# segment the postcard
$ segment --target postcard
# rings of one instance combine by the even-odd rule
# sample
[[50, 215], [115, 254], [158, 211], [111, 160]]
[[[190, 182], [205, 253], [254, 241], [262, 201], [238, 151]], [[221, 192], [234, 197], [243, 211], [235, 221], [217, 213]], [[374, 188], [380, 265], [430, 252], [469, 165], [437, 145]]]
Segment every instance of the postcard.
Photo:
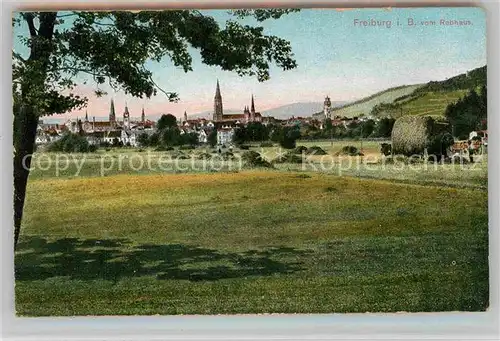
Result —
[[485, 12], [478, 7], [426, 7], [418, 8], [292, 9], [257, 9], [17, 12], [13, 14], [12, 86], [14, 129], [15, 308], [18, 316], [285, 314], [483, 311], [489, 308], [488, 233], [488, 150]]

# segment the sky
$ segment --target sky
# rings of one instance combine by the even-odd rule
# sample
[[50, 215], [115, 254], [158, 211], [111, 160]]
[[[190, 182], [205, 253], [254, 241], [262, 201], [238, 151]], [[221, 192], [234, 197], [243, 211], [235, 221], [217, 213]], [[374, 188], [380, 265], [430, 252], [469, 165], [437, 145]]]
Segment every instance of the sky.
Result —
[[[486, 64], [486, 27], [484, 11], [478, 8], [428, 8], [356, 9], [339, 11], [334, 9], [310, 9], [286, 15], [277, 20], [269, 20], [261, 23], [245, 18], [244, 23], [263, 26], [266, 34], [275, 35], [290, 41], [297, 64], [297, 69], [285, 71], [273, 66], [270, 80], [259, 83], [255, 77], [240, 77], [236, 74], [202, 64], [198, 52], [193, 50], [193, 71], [188, 73], [174, 66], [167, 57], [159, 63], [148, 61], [147, 66], [153, 73], [153, 77], [157, 84], [167, 91], [177, 92], [181, 100], [177, 103], [170, 103], [162, 93], [150, 99], [139, 99], [128, 96], [121, 92], [115, 93], [109, 88], [109, 95], [96, 99], [91, 86], [80, 86], [77, 93], [89, 96], [89, 103], [86, 109], [60, 115], [65, 118], [84, 116], [87, 109], [90, 117], [94, 116], [99, 120], [108, 116], [111, 97], [115, 100], [116, 115], [120, 117], [127, 102], [132, 117], [139, 117], [143, 105], [147, 116], [171, 113], [180, 118], [186, 110], [188, 115], [213, 110], [213, 100], [217, 78], [219, 80], [225, 110], [243, 110], [244, 106], [250, 104], [251, 95], [254, 94], [257, 112], [296, 102], [322, 102], [327, 94], [333, 101], [353, 101], [393, 86], [422, 83], [434, 80], [442, 80]], [[201, 11], [212, 16], [222, 25], [231, 17], [225, 10]], [[14, 49], [22, 53], [24, 49], [16, 35], [27, 35], [27, 27], [15, 28]], [[441, 24], [441, 20], [468, 20], [472, 24], [462, 26]], [[424, 21], [435, 21], [435, 25], [424, 25]], [[378, 21], [381, 25], [370, 25], [371, 20]], [[410, 17], [416, 25], [407, 25]]]

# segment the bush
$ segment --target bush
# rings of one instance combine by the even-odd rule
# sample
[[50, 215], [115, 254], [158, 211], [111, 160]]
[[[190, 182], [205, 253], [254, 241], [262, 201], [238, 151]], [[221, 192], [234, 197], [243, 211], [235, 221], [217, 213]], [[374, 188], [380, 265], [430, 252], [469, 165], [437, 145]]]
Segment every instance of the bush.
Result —
[[97, 150], [97, 146], [91, 145], [88, 142], [86, 138], [77, 134], [67, 133], [62, 138], [58, 140], [53, 142], [47, 146], [47, 151], [54, 152], [79, 153], [95, 152]]
[[253, 151], [247, 151], [242, 154], [242, 159], [245, 163], [247, 166], [254, 167], [261, 167], [272, 168], [272, 165], [266, 160], [257, 152]]
[[459, 164], [466, 164], [470, 163], [470, 161], [467, 157], [458, 155], [454, 155], [449, 158], [446, 159], [447, 164], [448, 163]]
[[195, 157], [198, 159], [203, 160], [207, 160], [213, 157], [212, 156], [212, 155], [206, 152], [203, 152], [199, 154]]
[[327, 155], [326, 151], [324, 151], [321, 147], [317, 146], [313, 146], [309, 148], [306, 153], [308, 154], [317, 155]]
[[294, 149], [296, 146], [296, 140], [288, 138], [284, 139], [279, 142], [281, 147], [287, 149]]
[[296, 147], [293, 151], [293, 153], [298, 154], [307, 153], [308, 150], [307, 147], [303, 146], [300, 146]]
[[233, 160], [235, 158], [233, 153], [228, 151], [225, 152], [220, 155], [222, 156], [224, 160]]
[[294, 126], [295, 127], [283, 127], [279, 133], [278, 134], [277, 139], [279, 142], [281, 147], [287, 149], [294, 149], [296, 146], [296, 141], [301, 135], [300, 130], [298, 127]]
[[387, 143], [382, 143], [381, 146], [381, 154], [385, 155], [386, 156], [391, 155], [392, 148], [391, 144]]

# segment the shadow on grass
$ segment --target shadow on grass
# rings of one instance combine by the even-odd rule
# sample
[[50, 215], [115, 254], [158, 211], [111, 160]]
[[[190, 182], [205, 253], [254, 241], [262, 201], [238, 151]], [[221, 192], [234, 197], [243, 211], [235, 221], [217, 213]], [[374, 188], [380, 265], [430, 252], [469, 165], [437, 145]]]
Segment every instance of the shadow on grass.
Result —
[[249, 251], [242, 253], [230, 253], [178, 244], [160, 245], [151, 244], [133, 245], [127, 239], [110, 239], [106, 240], [66, 238], [53, 241], [38, 237], [25, 237], [18, 245], [15, 262], [16, 280], [25, 281], [40, 280], [62, 276], [80, 280], [94, 280], [101, 279], [115, 281], [124, 278], [147, 276], [154, 276], [160, 280], [214, 281], [219, 279], [240, 278], [251, 276], [266, 276], [291, 273], [302, 270], [300, 264], [296, 261], [298, 257], [308, 252], [291, 248], [273, 248], [262, 251]]

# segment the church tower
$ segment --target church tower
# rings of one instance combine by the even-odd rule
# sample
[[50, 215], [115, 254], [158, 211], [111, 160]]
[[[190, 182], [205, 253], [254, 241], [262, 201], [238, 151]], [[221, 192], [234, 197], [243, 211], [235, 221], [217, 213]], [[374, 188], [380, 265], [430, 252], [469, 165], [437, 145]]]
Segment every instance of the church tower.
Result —
[[187, 122], [188, 120], [187, 113], [185, 110], [184, 115], [184, 121]]
[[111, 101], [109, 116], [109, 121], [112, 122], [116, 122], [116, 118], [115, 111], [114, 102], [112, 98]]
[[329, 97], [327, 96], [325, 97], [324, 106], [324, 115], [325, 119], [327, 118], [331, 118], [331, 101]]
[[255, 119], [255, 109], [254, 98], [253, 93], [251, 99], [250, 119], [253, 122]]
[[125, 110], [123, 114], [123, 124], [126, 129], [129, 129], [130, 127], [130, 116], [127, 104], [125, 106]]
[[250, 112], [247, 106], [245, 106], [244, 111], [244, 120], [247, 124], [250, 120]]
[[217, 79], [216, 91], [214, 99], [214, 105], [213, 120], [215, 121], [219, 121], [223, 119], [223, 109], [222, 98], [220, 90], [219, 82]]
[[86, 111], [85, 118], [85, 122], [89, 122], [87, 109]]
[[141, 117], [141, 121], [144, 125], [145, 121], [145, 117], [144, 106], [142, 108]]

